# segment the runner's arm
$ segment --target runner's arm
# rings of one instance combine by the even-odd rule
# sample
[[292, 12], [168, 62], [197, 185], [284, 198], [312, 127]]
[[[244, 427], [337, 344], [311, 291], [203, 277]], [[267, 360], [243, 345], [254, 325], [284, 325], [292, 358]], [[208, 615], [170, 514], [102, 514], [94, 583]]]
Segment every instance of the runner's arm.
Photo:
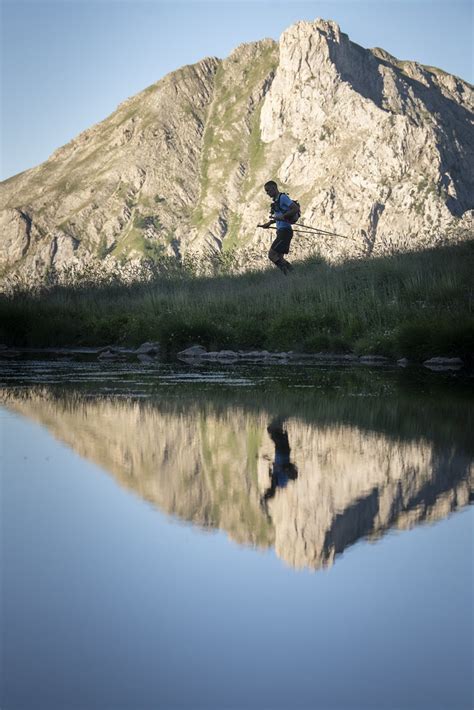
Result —
[[282, 218], [280, 219], [285, 220], [291, 217], [298, 212], [298, 207], [293, 201], [290, 206], [286, 211], [282, 213]]
[[280, 202], [281, 210], [273, 215], [278, 219], [284, 221], [290, 217], [298, 211], [298, 206], [285, 194], [280, 195]]

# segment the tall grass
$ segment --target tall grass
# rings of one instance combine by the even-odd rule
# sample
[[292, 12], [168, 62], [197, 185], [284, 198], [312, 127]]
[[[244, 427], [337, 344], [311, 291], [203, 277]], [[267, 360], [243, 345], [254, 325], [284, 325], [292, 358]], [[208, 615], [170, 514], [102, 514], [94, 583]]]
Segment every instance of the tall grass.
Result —
[[458, 355], [470, 357], [474, 350], [474, 302], [472, 284], [474, 261], [474, 240], [452, 246], [331, 265], [317, 257], [295, 264], [294, 272], [288, 278], [274, 268], [237, 275], [218, 274], [206, 277], [192, 276], [188, 270], [163, 274], [148, 282], [125, 285], [118, 283], [95, 285], [93, 278], [76, 286], [53, 285], [34, 294], [21, 290], [0, 297], [0, 338], [3, 343], [32, 346], [128, 344], [136, 345], [147, 340], [157, 341], [170, 353], [195, 342], [211, 349], [254, 349], [370, 353], [419, 359], [439, 355]]

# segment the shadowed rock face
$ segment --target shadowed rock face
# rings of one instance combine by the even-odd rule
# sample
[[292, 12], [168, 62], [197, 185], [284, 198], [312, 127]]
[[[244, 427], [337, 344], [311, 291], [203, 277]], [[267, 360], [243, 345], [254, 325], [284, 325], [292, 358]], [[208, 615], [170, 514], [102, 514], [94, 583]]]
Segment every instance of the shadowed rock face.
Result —
[[221, 528], [235, 541], [264, 548], [274, 546], [277, 555], [291, 566], [317, 569], [332, 564], [334, 557], [362, 538], [375, 539], [391, 529], [406, 529], [423, 522], [437, 521], [468, 503], [472, 494], [472, 457], [455, 443], [443, 445], [423, 437], [404, 439], [344, 423], [313, 423], [296, 417], [280, 418], [235, 407], [213, 410], [194, 403], [172, 405], [157, 401], [147, 403], [121, 399], [58, 397], [46, 389], [20, 393], [4, 391], [1, 399], [8, 408], [46, 425], [54, 436], [113, 475], [118, 482], [167, 513], [205, 528]]
[[[208, 58], [180, 69], [121, 104], [113, 114], [56, 151], [46, 162], [0, 184], [0, 266], [4, 273], [41, 274], [48, 269], [86, 263], [90, 257], [129, 259], [173, 257], [227, 247], [246, 248], [249, 266], [259, 260], [268, 236], [254, 227], [267, 215], [268, 203], [261, 187], [270, 176], [302, 204], [302, 222], [353, 236], [354, 242], [321, 238], [317, 245], [328, 259], [350, 254], [381, 253], [385, 250], [437, 244], [440, 238], [460, 238], [471, 235], [474, 223], [474, 89], [469, 83], [435, 68], [398, 60], [381, 49], [364, 49], [351, 41], [333, 21], [296, 23], [282, 34], [279, 43], [269, 40], [239, 46], [227, 59]], [[301, 235], [292, 243], [295, 256], [303, 256], [314, 250], [314, 239]]]

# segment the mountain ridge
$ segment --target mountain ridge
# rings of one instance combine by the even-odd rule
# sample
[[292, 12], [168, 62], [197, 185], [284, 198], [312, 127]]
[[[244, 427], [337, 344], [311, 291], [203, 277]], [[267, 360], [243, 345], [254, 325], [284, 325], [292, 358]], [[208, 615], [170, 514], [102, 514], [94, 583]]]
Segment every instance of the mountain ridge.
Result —
[[0, 267], [4, 276], [14, 273], [40, 278], [51, 268], [59, 270], [91, 258], [118, 263], [147, 259], [159, 263], [164, 256], [180, 259], [185, 255], [234, 250], [242, 254], [242, 268], [266, 257], [268, 235], [255, 229], [268, 207], [261, 184], [271, 177], [303, 205], [303, 222], [353, 236], [353, 243], [339, 243], [326, 237], [318, 241], [302, 235], [292, 242], [294, 255], [300, 258], [317, 249], [328, 259], [383, 253], [384, 249], [404, 250], [409, 244], [422, 248], [445, 240], [472, 237], [474, 221], [474, 88], [466, 82], [439, 69], [397, 59], [381, 48], [365, 49], [350, 40], [333, 21], [298, 22], [284, 31], [278, 43], [270, 38], [240, 45], [226, 58], [208, 57], [174, 71], [125, 101], [110, 115], [56, 150], [43, 164], [0, 182]]

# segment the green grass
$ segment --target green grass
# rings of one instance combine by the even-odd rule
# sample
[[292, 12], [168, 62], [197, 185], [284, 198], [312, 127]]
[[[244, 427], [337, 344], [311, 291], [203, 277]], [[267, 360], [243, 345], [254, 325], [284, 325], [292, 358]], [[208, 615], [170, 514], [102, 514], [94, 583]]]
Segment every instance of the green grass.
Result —
[[[259, 122], [261, 103], [253, 108], [250, 126], [247, 126], [249, 111], [249, 98], [277, 66], [278, 60], [277, 44], [273, 44], [260, 51], [249, 70], [246, 59], [234, 59], [232, 63], [225, 62], [218, 67], [215, 78], [214, 98], [207, 117], [203, 142], [200, 172], [200, 200], [192, 216], [191, 224], [201, 228], [210, 224], [216, 216], [212, 208], [208, 214], [203, 206], [206, 198], [209, 194], [214, 198], [220, 194], [230, 175], [238, 170], [240, 164], [247, 167], [244, 193], [255, 183], [255, 171], [262, 167], [264, 156], [264, 145], [260, 138]], [[247, 132], [250, 128], [250, 140]]]
[[228, 221], [228, 228], [223, 245], [223, 252], [230, 252], [235, 249], [239, 248], [239, 239], [241, 228], [242, 217], [234, 213], [232, 213]]
[[153, 281], [126, 286], [114, 280], [107, 284], [94, 285], [94, 274], [77, 286], [50, 286], [35, 295], [19, 288], [14, 294], [0, 296], [0, 342], [29, 346], [127, 344], [136, 345], [147, 340], [158, 340], [169, 354], [196, 342], [210, 349], [231, 348], [263, 348], [273, 350], [352, 352], [359, 354], [379, 354], [394, 357], [404, 356], [417, 360], [439, 355], [471, 357], [474, 350], [474, 296], [472, 290], [472, 274], [474, 270], [474, 241], [451, 246], [366, 260], [354, 260], [335, 266], [313, 258], [297, 264], [293, 274], [287, 278], [274, 268], [237, 275], [225, 275], [227, 265], [213, 277], [193, 277], [189, 269], [175, 269], [157, 275]]

